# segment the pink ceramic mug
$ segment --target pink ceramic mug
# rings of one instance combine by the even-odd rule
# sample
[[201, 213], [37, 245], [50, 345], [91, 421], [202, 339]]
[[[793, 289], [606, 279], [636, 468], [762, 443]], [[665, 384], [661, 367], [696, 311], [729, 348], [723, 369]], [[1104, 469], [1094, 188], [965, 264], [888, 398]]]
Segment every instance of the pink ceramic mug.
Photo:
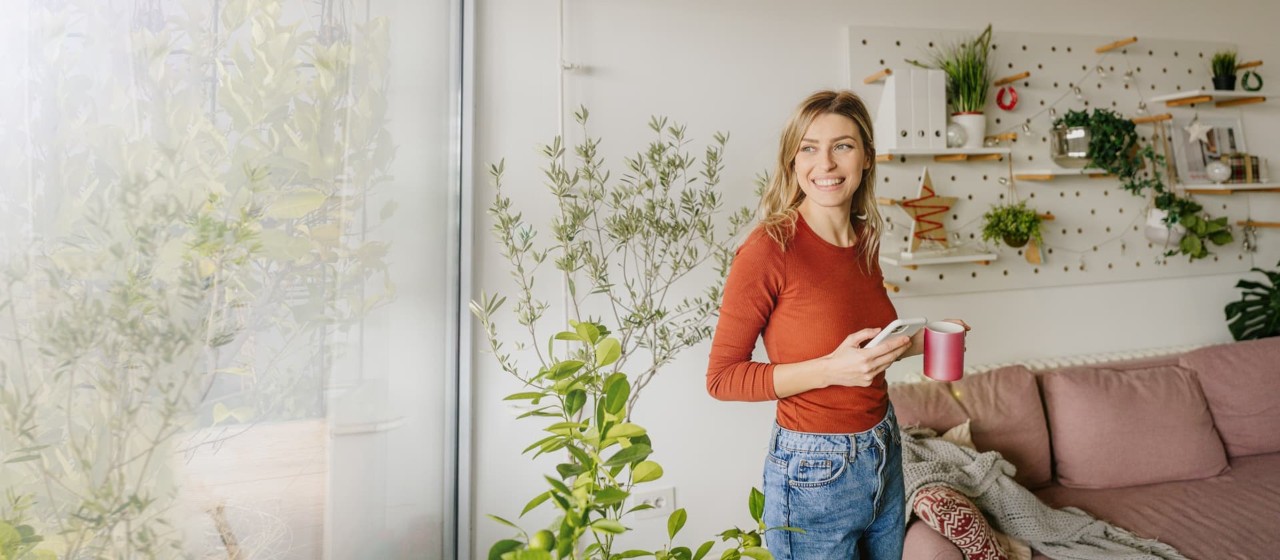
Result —
[[950, 322], [936, 321], [925, 324], [923, 339], [923, 371], [925, 376], [938, 381], [957, 381], [963, 376], [966, 327]]

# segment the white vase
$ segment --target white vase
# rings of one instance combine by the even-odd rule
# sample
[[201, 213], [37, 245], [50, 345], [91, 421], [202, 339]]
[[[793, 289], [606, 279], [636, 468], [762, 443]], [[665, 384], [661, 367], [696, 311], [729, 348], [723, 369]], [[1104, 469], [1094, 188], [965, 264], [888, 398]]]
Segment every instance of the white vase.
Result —
[[1175, 224], [1171, 229], [1164, 222], [1167, 212], [1163, 210], [1152, 208], [1148, 212], [1144, 233], [1146, 238], [1153, 243], [1170, 247], [1177, 247], [1186, 232], [1186, 228], [1180, 224]]
[[964, 113], [956, 113], [951, 116], [952, 122], [959, 124], [965, 131], [965, 142], [962, 148], [981, 148], [984, 146], [986, 123], [985, 114], [980, 112], [966, 112]]

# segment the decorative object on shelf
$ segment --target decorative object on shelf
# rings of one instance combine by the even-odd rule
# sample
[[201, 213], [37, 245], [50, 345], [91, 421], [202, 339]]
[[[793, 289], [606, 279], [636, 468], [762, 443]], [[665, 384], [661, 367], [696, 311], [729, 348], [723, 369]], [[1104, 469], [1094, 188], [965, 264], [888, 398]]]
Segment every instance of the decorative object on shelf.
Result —
[[1254, 253], [1257, 251], [1256, 226], [1249, 220], [1244, 220], [1242, 231], [1243, 229], [1242, 251], [1246, 253]]
[[1026, 201], [994, 206], [983, 215], [982, 238], [987, 241], [994, 241], [999, 240], [1013, 248], [1020, 248], [1024, 246], [1030, 241], [1042, 242], [1040, 228], [1042, 219], [1036, 210], [1027, 206]]
[[1241, 87], [1244, 91], [1255, 92], [1260, 90], [1263, 86], [1263, 79], [1254, 71], [1250, 70], [1245, 72], [1241, 77], [1240, 83]]
[[1219, 161], [1214, 161], [1207, 164], [1205, 168], [1206, 175], [1216, 184], [1221, 184], [1230, 179], [1232, 175], [1232, 171], [1230, 166]]
[[1228, 303], [1224, 308], [1229, 330], [1236, 341], [1266, 338], [1280, 334], [1280, 272], [1265, 270], [1255, 267], [1250, 270], [1266, 275], [1266, 283], [1241, 279], [1235, 286], [1243, 291], [1239, 301]]
[[927, 248], [948, 248], [949, 244], [946, 227], [943, 220], [958, 199], [954, 197], [937, 197], [927, 166], [922, 171], [917, 198], [903, 201], [897, 204], [913, 218], [909, 253], [915, 253], [924, 242], [928, 242]]
[[[1164, 255], [1186, 254], [1191, 261], [1209, 256], [1208, 242], [1220, 246], [1234, 241], [1225, 217], [1211, 218], [1202, 214], [1203, 208], [1199, 203], [1166, 187], [1160, 172], [1166, 161], [1164, 156], [1156, 153], [1150, 145], [1139, 147], [1136, 126], [1133, 122], [1108, 109], [1095, 107], [1091, 113], [1072, 111], [1054, 124], [1083, 122], [1086, 117], [1091, 134], [1089, 153], [1092, 164], [1118, 177], [1123, 188], [1136, 196], [1150, 196], [1155, 209], [1165, 211], [1160, 220], [1169, 230], [1181, 225], [1186, 230], [1177, 243], [1177, 252], [1169, 248]], [[1160, 121], [1152, 123], [1156, 128], [1155, 140], [1163, 144], [1165, 138], [1164, 125]], [[1171, 236], [1176, 234], [1176, 230], [1168, 232]]]
[[1199, 122], [1198, 114], [1196, 115], [1188, 126], [1184, 127], [1188, 137], [1187, 143], [1199, 142], [1205, 144], [1209, 144], [1208, 133], [1212, 131], [1214, 127]]
[[1170, 133], [1173, 163], [1176, 169], [1179, 182], [1183, 184], [1202, 184], [1212, 182], [1207, 173], [1206, 164], [1211, 161], [1220, 161], [1224, 155], [1235, 153], [1244, 153], [1248, 151], [1244, 138], [1242, 121], [1235, 117], [1200, 117], [1196, 115], [1189, 122], [1183, 119], [1173, 119]]
[[1218, 52], [1213, 55], [1211, 60], [1212, 78], [1215, 90], [1230, 91], [1235, 89], [1237, 58], [1237, 53], [1233, 50], [1224, 50]]
[[1055, 126], [1051, 132], [1050, 150], [1053, 161], [1060, 166], [1071, 168], [1081, 168], [1087, 166], [1089, 162], [1088, 153], [1088, 148], [1091, 137], [1087, 126]]
[[983, 32], [973, 39], [960, 42], [933, 52], [929, 63], [907, 59], [908, 63], [922, 68], [942, 70], [946, 75], [946, 98], [952, 112], [952, 121], [965, 127], [967, 140], [964, 147], [975, 148], [982, 147], [986, 124], [984, 112], [991, 82], [989, 60], [992, 26], [988, 25]]
[[948, 124], [946, 131], [946, 146], [949, 148], [959, 148], [964, 146], [967, 140], [967, 134], [965, 128], [958, 123], [952, 122]]

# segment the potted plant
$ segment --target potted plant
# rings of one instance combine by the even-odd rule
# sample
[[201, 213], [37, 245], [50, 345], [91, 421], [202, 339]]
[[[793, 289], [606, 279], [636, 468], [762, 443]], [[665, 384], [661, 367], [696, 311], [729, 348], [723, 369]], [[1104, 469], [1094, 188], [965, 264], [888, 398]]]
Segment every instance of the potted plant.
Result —
[[[546, 436], [524, 450], [535, 457], [550, 453], [562, 459], [545, 479], [548, 486], [523, 505], [511, 505], [521, 515], [546, 507], [557, 510], [552, 524], [527, 531], [509, 519], [489, 516], [515, 533], [492, 544], [487, 558], [504, 560], [603, 559], [646, 557], [696, 560], [706, 557], [716, 543], [708, 539], [696, 551], [669, 541], [652, 550], [618, 550], [617, 537], [627, 532], [627, 516], [652, 506], [631, 504], [633, 493], [663, 476], [663, 468], [649, 457], [655, 447], [648, 433], [631, 416], [640, 393], [656, 373], [682, 351], [708, 339], [734, 248], [733, 238], [753, 217], [744, 207], [729, 216], [727, 228], [716, 219], [722, 204], [718, 190], [726, 134], [716, 134], [702, 161], [686, 153], [685, 128], [655, 117], [649, 125], [657, 137], [645, 150], [626, 160], [629, 173], [613, 181], [597, 151], [600, 141], [586, 135], [587, 110], [575, 113], [586, 139], [574, 148], [577, 165], [568, 165], [560, 138], [543, 148], [549, 190], [561, 212], [552, 220], [550, 240], [545, 244], [503, 191], [503, 163], [490, 166], [496, 193], [489, 209], [494, 233], [514, 276], [515, 337], [502, 337], [499, 316], [506, 297], [482, 294], [470, 304], [499, 367], [519, 381], [519, 391], [505, 400], [529, 403], [521, 418], [546, 422]], [[794, 529], [763, 526], [764, 495], [752, 488], [747, 506], [755, 526], [746, 529], [730, 528], [717, 536], [729, 545], [718, 558], [772, 558], [761, 543], [765, 531]], [[547, 276], [566, 283], [568, 328], [545, 337], [537, 330], [552, 304], [535, 296], [534, 279]], [[717, 273], [701, 295], [670, 303], [664, 297], [672, 287], [689, 286], [688, 272], [712, 263]], [[667, 535], [672, 540], [688, 520], [685, 510], [677, 509], [667, 517]], [[583, 315], [602, 310], [616, 330]], [[512, 346], [526, 360], [507, 352]]]
[[986, 124], [984, 112], [988, 97], [991, 80], [989, 58], [992, 29], [990, 23], [982, 33], [973, 39], [962, 41], [934, 51], [928, 63], [907, 59], [910, 64], [923, 68], [943, 70], [947, 77], [946, 99], [951, 111], [951, 120], [964, 128], [966, 141], [963, 146], [967, 148], [983, 147]]
[[1028, 207], [1025, 201], [1020, 201], [1016, 203], [994, 206], [983, 215], [982, 238], [987, 241], [1001, 240], [1009, 246], [1015, 248], [1023, 247], [1032, 239], [1036, 240], [1037, 244], [1042, 244], [1042, 239], [1040, 229], [1042, 219], [1035, 209]]
[[1211, 61], [1212, 79], [1215, 90], [1226, 91], [1230, 91], [1235, 89], [1236, 78], [1237, 52], [1233, 50], [1225, 50], [1217, 52], [1213, 55]]
[[1225, 311], [1229, 329], [1234, 339], [1238, 341], [1271, 337], [1280, 334], [1280, 272], [1263, 270], [1259, 268], [1252, 268], [1252, 272], [1258, 272], [1266, 275], [1266, 283], [1243, 280], [1238, 281], [1236, 287], [1242, 289], [1241, 300], [1226, 304]]
[[[1160, 170], [1166, 159], [1148, 146], [1139, 146], [1136, 125], [1131, 121], [1108, 109], [1100, 108], [1091, 111], [1071, 111], [1054, 122], [1055, 127], [1086, 124], [1090, 132], [1088, 154], [1091, 166], [1099, 168], [1119, 178], [1122, 188], [1136, 196], [1150, 196], [1152, 205], [1148, 218], [1148, 238], [1157, 243], [1176, 246], [1176, 250], [1168, 249], [1164, 255], [1186, 254], [1191, 261], [1209, 256], [1208, 244], [1224, 245], [1234, 240], [1225, 217], [1211, 218], [1203, 213], [1203, 207], [1192, 199], [1177, 193], [1165, 185]], [[1161, 223], [1167, 231], [1160, 232]]]

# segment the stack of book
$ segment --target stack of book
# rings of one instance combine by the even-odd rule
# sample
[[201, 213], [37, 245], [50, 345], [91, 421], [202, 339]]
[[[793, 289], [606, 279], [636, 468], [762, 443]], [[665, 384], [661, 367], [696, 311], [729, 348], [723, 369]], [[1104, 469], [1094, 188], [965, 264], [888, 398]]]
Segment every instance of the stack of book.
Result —
[[1258, 157], [1244, 153], [1233, 153], [1222, 155], [1220, 161], [1230, 167], [1232, 172], [1231, 177], [1225, 182], [1234, 184], [1247, 183], [1256, 183], [1261, 181]]

